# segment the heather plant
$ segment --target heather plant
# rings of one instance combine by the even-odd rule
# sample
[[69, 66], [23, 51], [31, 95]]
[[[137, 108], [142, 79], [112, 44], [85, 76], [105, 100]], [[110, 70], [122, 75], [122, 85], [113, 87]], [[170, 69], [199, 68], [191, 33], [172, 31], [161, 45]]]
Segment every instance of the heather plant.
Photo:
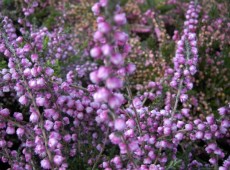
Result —
[[15, 1], [2, 1], [0, 5], [0, 42], [0, 163], [4, 169], [21, 170], [35, 170], [39, 169], [64, 170], [101, 169], [110, 170], [114, 169], [125, 170], [214, 169], [226, 170], [230, 167], [229, 144], [230, 111], [229, 94], [229, 35], [230, 22], [226, 2], [218, 0], [209, 3], [196, 1], [162, 0], [140, 0], [136, 1], [126, 0], [103, 0], [95, 1], [91, 0], [74, 2], [70, 1], [17, 0]]

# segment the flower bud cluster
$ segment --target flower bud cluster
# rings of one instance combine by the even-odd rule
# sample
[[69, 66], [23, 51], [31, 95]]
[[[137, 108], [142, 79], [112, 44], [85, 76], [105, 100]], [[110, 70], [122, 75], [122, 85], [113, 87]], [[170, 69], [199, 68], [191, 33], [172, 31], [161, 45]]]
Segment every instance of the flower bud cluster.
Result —
[[[193, 88], [193, 77], [197, 71], [198, 55], [197, 43], [196, 32], [198, 22], [198, 18], [200, 10], [200, 6], [193, 1], [191, 1], [188, 8], [187, 12], [185, 16], [186, 17], [186, 21], [184, 23], [184, 28], [183, 33], [180, 40], [178, 42], [177, 40], [177, 45], [175, 57], [173, 59], [174, 67], [174, 71], [172, 79], [170, 83], [170, 86], [175, 89], [177, 89], [177, 94], [172, 94], [172, 96], [176, 99], [174, 107], [172, 111], [172, 116], [174, 115], [176, 106], [177, 106], [179, 99], [181, 103], [185, 103], [187, 102], [189, 98], [187, 92]], [[181, 111], [186, 118], [189, 114], [189, 109], [185, 108], [185, 109]]]
[[[56, 54], [58, 53], [62, 56], [67, 56], [68, 53], [62, 52], [66, 47], [71, 48], [70, 51], [75, 51], [69, 46], [59, 46], [58, 38], [64, 38], [55, 32], [49, 33], [45, 28], [41, 29], [37, 32], [33, 32], [28, 36], [26, 40], [21, 36], [17, 36], [12, 21], [6, 17], [3, 20], [3, 30], [0, 38], [1, 48], [1, 52], [8, 61], [8, 69], [1, 69], [2, 79], [0, 89], [2, 97], [7, 93], [11, 93], [16, 103], [28, 109], [22, 112], [14, 112], [12, 115], [10, 110], [6, 108], [0, 108], [0, 118], [2, 135], [0, 139], [2, 142], [2, 148], [5, 144], [3, 143], [9, 143], [9, 147], [3, 152], [1, 152], [1, 158], [3, 162], [7, 162], [17, 169], [32, 169], [34, 162], [31, 160], [35, 153], [40, 160], [40, 166], [45, 169], [55, 169], [53, 168], [68, 169], [67, 158], [76, 155], [76, 146], [77, 136], [75, 132], [77, 127], [79, 126], [78, 121], [83, 119], [83, 106], [80, 101], [75, 102], [77, 96], [83, 96], [81, 91], [73, 89], [70, 93], [68, 90], [68, 82], [65, 82], [61, 79], [54, 76], [54, 70], [49, 66], [45, 65], [45, 59], [51, 60], [56, 57], [53, 50], [57, 49]], [[7, 138], [15, 134], [21, 143], [22, 153], [12, 149], [13, 141], [14, 138]], [[45, 57], [44, 39], [47, 34], [51, 41], [47, 44], [50, 48]], [[64, 101], [60, 103], [63, 100], [59, 93], [66, 93], [72, 95], [66, 97]], [[64, 129], [71, 125], [75, 124], [71, 131], [66, 132]], [[15, 154], [12, 158], [6, 157], [11, 152]], [[17, 154], [20, 155], [21, 159], [16, 158]], [[67, 80], [70, 81], [71, 77], [69, 74]], [[63, 103], [69, 109], [64, 109]], [[23, 120], [25, 115], [27, 119]], [[73, 121], [69, 121], [76, 117]], [[90, 103], [86, 102], [87, 106]]]
[[94, 100], [98, 102], [104, 103], [108, 103], [109, 107], [113, 109], [119, 108], [124, 102], [124, 97], [119, 91], [124, 85], [124, 80], [126, 75], [133, 73], [135, 70], [135, 65], [131, 64], [125, 64], [125, 60], [130, 50], [130, 46], [127, 41], [128, 41], [128, 35], [121, 30], [121, 26], [125, 25], [127, 22], [126, 15], [119, 6], [114, 7], [115, 11], [112, 17], [110, 17], [111, 21], [104, 16], [100, 15], [102, 10], [108, 8], [108, 1], [104, 0], [97, 3], [92, 7], [92, 10], [97, 17], [97, 31], [93, 34], [94, 42], [94, 46], [90, 51], [91, 57], [97, 60], [102, 60], [104, 64], [96, 70], [90, 74], [90, 78], [93, 83], [98, 84], [103, 83], [105, 87], [100, 87], [94, 95]]

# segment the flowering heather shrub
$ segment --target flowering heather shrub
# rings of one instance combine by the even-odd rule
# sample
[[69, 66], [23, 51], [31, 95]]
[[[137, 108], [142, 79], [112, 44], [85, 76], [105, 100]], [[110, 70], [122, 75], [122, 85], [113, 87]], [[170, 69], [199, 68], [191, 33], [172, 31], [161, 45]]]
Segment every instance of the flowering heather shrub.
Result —
[[116, 0], [112, 1], [106, 0], [68, 1], [18, 0], [12, 1], [5, 0], [0, 2], [0, 147], [0, 169], [25, 170], [38, 170], [42, 169], [65, 170], [103, 169], [108, 170], [178, 170], [208, 169], [228, 170], [230, 166], [230, 158], [229, 153], [230, 139], [230, 107], [229, 56], [230, 50], [229, 33], [230, 27], [229, 12], [225, 1], [218, 0], [207, 3], [207, 1], [153, 0]]

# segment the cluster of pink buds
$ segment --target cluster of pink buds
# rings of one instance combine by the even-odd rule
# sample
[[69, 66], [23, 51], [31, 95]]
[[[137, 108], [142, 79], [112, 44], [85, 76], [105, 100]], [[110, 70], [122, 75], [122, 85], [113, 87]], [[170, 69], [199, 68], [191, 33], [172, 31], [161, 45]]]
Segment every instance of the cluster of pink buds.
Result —
[[108, 1], [102, 0], [92, 7], [93, 12], [97, 17], [97, 22], [98, 30], [93, 34], [94, 42], [94, 46], [90, 51], [90, 56], [96, 60], [102, 60], [104, 64], [96, 70], [90, 74], [90, 78], [92, 82], [99, 85], [103, 83], [104, 85], [103, 87], [99, 87], [97, 91], [94, 95], [95, 101], [103, 103], [108, 103], [109, 107], [113, 109], [119, 108], [124, 102], [124, 96], [118, 90], [124, 87], [125, 75], [132, 74], [135, 70], [135, 65], [131, 64], [125, 64], [125, 60], [130, 50], [130, 45], [127, 43], [128, 39], [128, 35], [121, 30], [122, 26], [126, 24], [127, 20], [125, 14], [119, 6], [115, 6], [115, 11], [112, 17], [108, 19], [104, 16], [100, 15], [102, 10], [108, 8]]
[[25, 16], [28, 16], [34, 13], [35, 11], [35, 7], [36, 9], [39, 5], [39, 2], [36, 0], [24, 0], [25, 6], [22, 10], [23, 11]]
[[[71, 132], [65, 132], [64, 128], [70, 124], [70, 117], [75, 117], [77, 113], [73, 114], [74, 110], [65, 110], [63, 104], [67, 105], [68, 108], [72, 108], [77, 105], [76, 109], [81, 112], [83, 107], [80, 101], [75, 103], [69, 96], [61, 103], [62, 96], [58, 93], [64, 94], [69, 89], [63, 84], [67, 84], [60, 79], [54, 76], [54, 70], [49, 66], [45, 66], [46, 62], [43, 55], [45, 49], [44, 39], [48, 37], [47, 47], [50, 49], [46, 54], [47, 58], [51, 60], [57, 58], [61, 58], [56, 56], [58, 54], [62, 57], [68, 56], [68, 52], [74, 52], [73, 48], [64, 44], [60, 44], [57, 40], [64, 40], [64, 37], [59, 35], [57, 31], [50, 33], [46, 28], [40, 29], [38, 32], [32, 31], [27, 37], [26, 41], [23, 36], [17, 36], [13, 23], [8, 17], [4, 17], [2, 22], [3, 26], [1, 30], [0, 39], [0, 52], [8, 61], [8, 68], [2, 69], [0, 73], [1, 77], [1, 97], [4, 98], [6, 93], [10, 93], [14, 101], [22, 107], [26, 108], [25, 112], [12, 111], [6, 108], [0, 107], [0, 119], [1, 133], [0, 140], [2, 144], [0, 148], [6, 147], [5, 151], [0, 153], [1, 160], [10, 164], [13, 168], [19, 170], [24, 169], [31, 170], [34, 163], [32, 160], [35, 154], [40, 160], [39, 166], [45, 169], [52, 169], [57, 168], [65, 170], [68, 166], [66, 156], [69, 157], [76, 155], [76, 136], [74, 128]], [[18, 140], [22, 143], [20, 147], [22, 151], [17, 151], [12, 148], [14, 138], [7, 138], [13, 135], [17, 135]], [[78, 128], [76, 121], [82, 119], [84, 113], [80, 112], [77, 117], [77, 120], [73, 120]], [[82, 96], [79, 91], [73, 89], [71, 94], [77, 96]], [[61, 113], [65, 113], [64, 117]], [[64, 146], [68, 143], [68, 147]], [[19, 155], [20, 159], [16, 157]], [[61, 105], [63, 109], [60, 109]], [[66, 49], [66, 51], [61, 51]]]
[[[192, 89], [193, 87], [193, 77], [196, 72], [197, 72], [198, 54], [197, 43], [196, 34], [196, 30], [198, 22], [198, 18], [200, 10], [200, 6], [193, 1], [191, 1], [189, 5], [189, 7], [185, 16], [186, 17], [186, 21], [184, 23], [184, 28], [183, 33], [180, 40], [177, 43], [176, 55], [173, 59], [174, 67], [174, 74], [169, 86], [178, 90], [177, 94], [172, 95], [176, 100], [180, 100], [182, 103], [186, 103], [188, 100], [188, 94], [186, 94], [187, 91]], [[185, 109], [181, 112], [184, 116], [188, 116], [189, 109]], [[172, 114], [173, 115], [175, 111], [176, 110], [174, 110]]]

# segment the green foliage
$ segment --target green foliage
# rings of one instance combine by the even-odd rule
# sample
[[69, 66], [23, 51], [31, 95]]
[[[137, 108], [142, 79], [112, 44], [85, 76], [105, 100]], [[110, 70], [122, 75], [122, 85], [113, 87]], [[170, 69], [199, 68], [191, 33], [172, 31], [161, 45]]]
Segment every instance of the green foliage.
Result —
[[39, 26], [43, 25], [44, 26], [48, 28], [48, 29], [52, 29], [53, 27], [57, 22], [57, 18], [62, 15], [53, 7], [49, 6], [41, 9], [37, 9], [35, 12], [35, 13], [30, 16], [29, 15], [29, 20], [32, 21], [33, 24]]
[[[224, 67], [228, 69], [228, 73], [227, 77], [230, 73], [230, 58], [229, 60], [230, 54], [230, 46], [225, 46], [222, 51], [222, 55], [224, 59], [223, 58], [224, 62]], [[230, 88], [227, 88], [225, 92], [225, 94], [230, 94]]]
[[146, 40], [142, 42], [142, 47], [146, 47], [152, 50], [153, 52], [157, 50], [158, 48], [158, 44], [157, 39], [150, 36], [146, 39]]
[[69, 165], [68, 169], [71, 170], [79, 170], [83, 169], [88, 170], [88, 168], [87, 168], [85, 163], [83, 159], [80, 155], [75, 156], [74, 158], [70, 159], [68, 159], [68, 163]]
[[123, 6], [129, 1], [127, 0], [121, 0], [120, 4], [121, 2], [121, 6]]
[[44, 27], [45, 26], [49, 29], [51, 29], [57, 22], [57, 17], [61, 16], [61, 15], [55, 8], [51, 8], [50, 6], [50, 11], [51, 9], [49, 16], [45, 19], [43, 25], [44, 23]]
[[145, 0], [147, 1], [143, 4], [141, 4], [139, 5], [142, 12], [144, 12], [148, 10], [149, 9], [154, 8], [158, 8], [158, 6], [162, 6], [159, 4], [163, 4], [162, 3], [166, 1], [164, 0]]
[[8, 7], [12, 5], [14, 2], [14, 0], [3, 0], [3, 4], [4, 6], [8, 6]]
[[48, 46], [49, 38], [48, 36], [45, 36], [43, 40], [43, 51], [46, 51]]
[[161, 14], [165, 14], [166, 13], [176, 7], [174, 6], [176, 5], [169, 5], [161, 4], [163, 5], [158, 5], [157, 8], [160, 12]]
[[45, 65], [47, 67], [49, 67], [53, 69], [54, 71], [54, 75], [58, 77], [60, 77], [61, 73], [61, 65], [58, 59], [56, 59], [54, 64], [51, 63], [50, 60], [47, 61]]
[[7, 63], [1, 55], [0, 58], [0, 70], [7, 67]]
[[225, 46], [222, 51], [222, 53], [224, 60], [225, 66], [228, 68], [230, 68], [230, 59], [229, 61], [230, 53], [230, 46]]
[[167, 42], [163, 44], [162, 45], [161, 50], [160, 48], [162, 56], [169, 64], [171, 62], [171, 58], [173, 57], [170, 57], [174, 54], [175, 48], [175, 42], [173, 41], [169, 42]]
[[217, 18], [219, 16], [219, 12], [217, 6], [214, 4], [212, 4], [212, 6], [209, 12], [209, 16], [212, 18]]
[[164, 105], [164, 100], [162, 96], [160, 96], [156, 97], [152, 102], [151, 105], [151, 109], [158, 108], [162, 108]]
[[180, 168], [182, 161], [181, 159], [177, 159], [170, 161], [166, 168], [166, 170], [176, 170]]

